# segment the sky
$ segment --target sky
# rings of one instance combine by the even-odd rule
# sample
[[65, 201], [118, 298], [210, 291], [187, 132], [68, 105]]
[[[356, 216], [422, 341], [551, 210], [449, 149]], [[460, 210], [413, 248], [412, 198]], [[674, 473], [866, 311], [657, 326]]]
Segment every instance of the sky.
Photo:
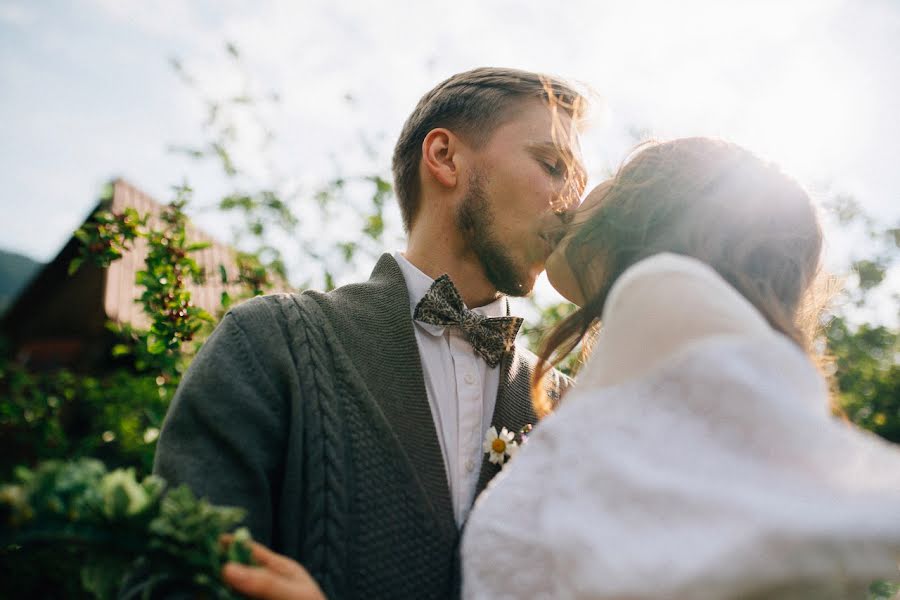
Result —
[[[0, 1], [0, 247], [44, 261], [51, 259], [92, 208], [105, 181], [120, 175], [163, 202], [171, 198], [171, 186], [186, 180], [194, 187], [198, 206], [207, 204], [228, 188], [219, 171], [170, 152], [170, 146], [203, 141], [204, 98], [240, 94], [246, 78], [254, 95], [276, 91], [281, 101], [262, 111], [276, 129], [277, 140], [263, 153], [252, 134], [241, 141], [236, 155], [252, 179], [278, 178], [284, 185], [306, 191], [339, 172], [389, 174], [390, 150], [404, 120], [423, 93], [453, 73], [488, 64], [554, 73], [581, 82], [595, 91], [598, 108], [581, 144], [594, 183], [617, 165], [640, 136], [716, 135], [730, 139], [780, 164], [821, 200], [837, 193], [851, 194], [882, 223], [900, 222], [900, 116], [900, 3], [890, 0], [582, 0], [563, 1], [457, 0], [453, 3], [381, 1], [289, 0], [233, 1], [138, 0]], [[829, 262], [840, 266], [864, 249], [836, 234], [829, 241]], [[197, 211], [193, 220], [227, 242], [229, 226], [212, 212]], [[196, 89], [185, 85], [169, 64], [176, 57], [196, 80]], [[228, 41], [241, 51], [243, 76], [223, 49]], [[893, 272], [889, 284], [900, 291], [900, 274]], [[882, 305], [882, 312], [896, 313], [896, 306]]]

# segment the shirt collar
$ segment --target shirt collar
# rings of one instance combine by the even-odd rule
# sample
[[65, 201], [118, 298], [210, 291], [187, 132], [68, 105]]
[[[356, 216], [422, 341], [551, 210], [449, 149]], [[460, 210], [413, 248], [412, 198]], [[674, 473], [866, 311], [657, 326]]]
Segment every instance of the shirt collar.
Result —
[[[406, 283], [410, 304], [410, 316], [414, 314], [415, 308], [435, 281], [424, 273], [409, 261], [400, 251], [395, 251], [394, 257], [400, 268]], [[489, 318], [507, 316], [509, 315], [508, 303], [505, 296], [501, 296], [496, 300], [488, 304], [471, 310], [476, 313]], [[417, 320], [416, 324], [432, 335], [437, 336], [443, 335], [445, 327], [419, 322]]]

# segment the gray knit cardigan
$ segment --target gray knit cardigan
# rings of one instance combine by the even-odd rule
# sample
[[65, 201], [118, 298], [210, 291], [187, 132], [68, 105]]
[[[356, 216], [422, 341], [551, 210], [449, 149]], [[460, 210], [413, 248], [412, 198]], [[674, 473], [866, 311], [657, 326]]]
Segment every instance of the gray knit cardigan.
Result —
[[[405, 281], [395, 260], [385, 253], [367, 282], [345, 286], [329, 293], [282, 294], [252, 299], [227, 314], [189, 367], [172, 403], [159, 439], [154, 472], [174, 485], [184, 483], [213, 503], [246, 508], [246, 523], [255, 539], [303, 563], [330, 598], [455, 598], [459, 591], [458, 530], [454, 519], [448, 481], [425, 387]], [[493, 423], [515, 431], [537, 421], [530, 402], [529, 381], [535, 356], [519, 349], [504, 358]], [[484, 459], [478, 485], [479, 493], [499, 469]], [[568, 383], [555, 375], [554, 386]]]

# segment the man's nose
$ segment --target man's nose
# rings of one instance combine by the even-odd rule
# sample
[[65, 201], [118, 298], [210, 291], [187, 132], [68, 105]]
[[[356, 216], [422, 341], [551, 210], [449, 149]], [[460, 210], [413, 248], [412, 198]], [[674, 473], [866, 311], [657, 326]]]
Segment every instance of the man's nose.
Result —
[[579, 206], [581, 202], [580, 193], [576, 186], [567, 182], [558, 192], [555, 199], [552, 203], [552, 207], [555, 213], [573, 210]]

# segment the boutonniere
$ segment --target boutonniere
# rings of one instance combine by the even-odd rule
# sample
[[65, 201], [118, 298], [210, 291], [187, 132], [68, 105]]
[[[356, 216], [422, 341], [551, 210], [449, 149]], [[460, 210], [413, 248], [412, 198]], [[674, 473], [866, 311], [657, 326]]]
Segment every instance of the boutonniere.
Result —
[[520, 447], [527, 440], [527, 436], [533, 428], [531, 424], [526, 424], [516, 435], [503, 426], [498, 434], [496, 426], [490, 427], [486, 433], [483, 445], [484, 452], [489, 455], [489, 462], [503, 466], [505, 462], [513, 457]]

